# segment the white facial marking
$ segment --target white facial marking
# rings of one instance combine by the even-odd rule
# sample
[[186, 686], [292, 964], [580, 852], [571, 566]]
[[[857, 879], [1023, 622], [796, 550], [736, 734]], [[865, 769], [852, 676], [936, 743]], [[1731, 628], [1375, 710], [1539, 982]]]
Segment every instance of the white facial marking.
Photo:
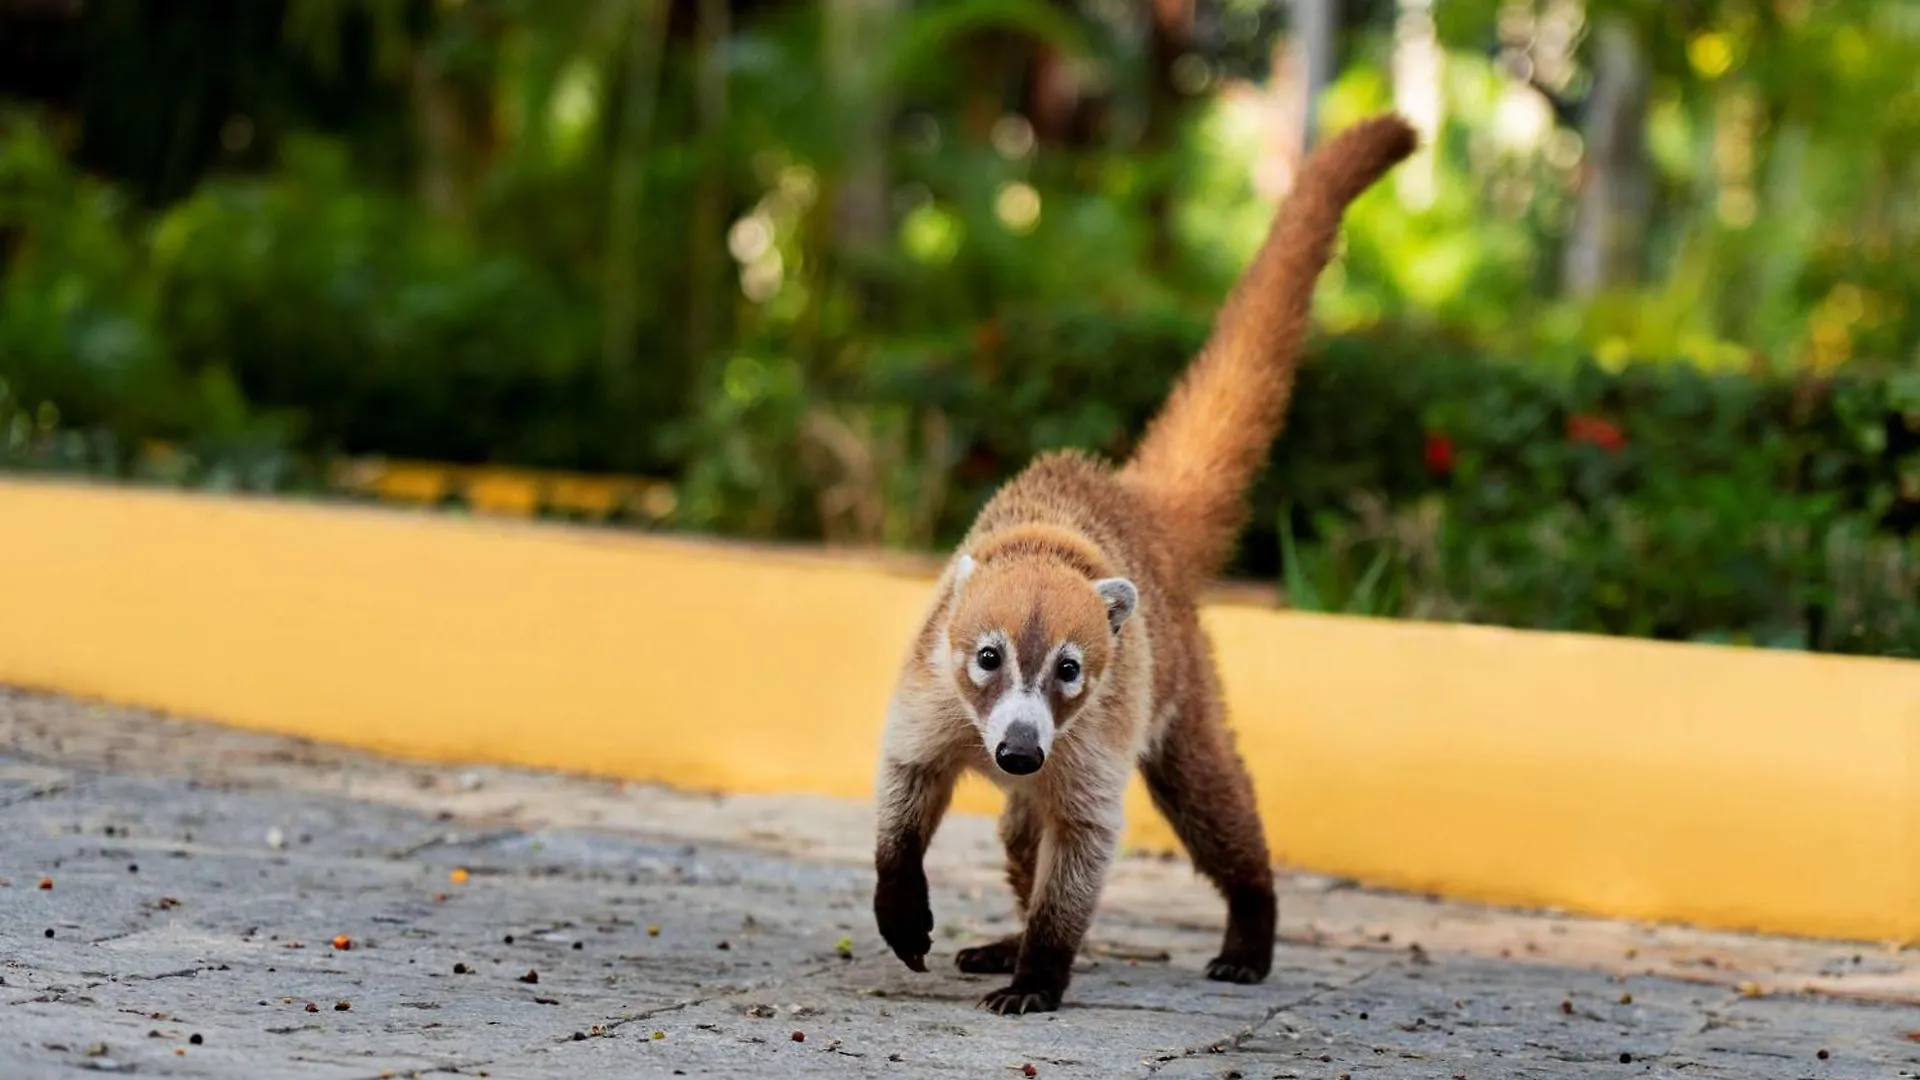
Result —
[[[1056, 654], [1050, 660], [1057, 684], [1064, 699], [1071, 700], [1077, 698], [1086, 688], [1086, 676], [1084, 668], [1084, 656], [1077, 645], [1069, 642], [1059, 647]], [[1076, 675], [1071, 679], [1060, 678], [1060, 673], [1063, 661], [1071, 661]]]
[[970, 576], [976, 567], [976, 563], [972, 556], [961, 552], [954, 561], [954, 588], [958, 589]]
[[1055, 731], [1051, 710], [1042, 694], [1029, 690], [1018, 690], [1003, 694], [991, 709], [986, 721], [985, 744], [990, 754], [1005, 740], [1008, 729], [1019, 722], [1032, 724], [1037, 734], [1039, 747], [1043, 755], [1051, 752]]
[[[979, 639], [966, 661], [966, 667], [970, 678], [976, 686], [983, 686], [999, 672], [1006, 671], [1011, 680], [1010, 685], [1018, 685], [1018, 667], [1016, 658], [1005, 634], [999, 631], [990, 631]], [[983, 662], [990, 660], [991, 664]]]

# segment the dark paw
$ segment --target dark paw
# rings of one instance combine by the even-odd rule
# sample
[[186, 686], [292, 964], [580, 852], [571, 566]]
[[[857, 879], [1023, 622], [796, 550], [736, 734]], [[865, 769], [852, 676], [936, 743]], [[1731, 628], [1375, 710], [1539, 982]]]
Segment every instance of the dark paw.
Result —
[[1019, 936], [1012, 936], [980, 946], [963, 949], [956, 956], [956, 966], [961, 972], [969, 974], [1011, 974], [1015, 969], [1020, 943]]
[[925, 883], [923, 878], [916, 887], [912, 882], [892, 885], [884, 884], [876, 890], [874, 908], [878, 929], [889, 947], [909, 969], [920, 973], [928, 970], [925, 959], [932, 946], [931, 932], [934, 924], [928, 901]]
[[1267, 973], [1265, 968], [1256, 966], [1239, 959], [1222, 956], [1216, 958], [1209, 963], [1206, 970], [1206, 976], [1209, 980], [1242, 984], [1254, 984], [1263, 981]]
[[981, 999], [978, 1006], [999, 1015], [1023, 1015], [1029, 1013], [1056, 1011], [1060, 1002], [1059, 994], [1043, 990], [1026, 989], [1015, 985], [992, 992]]

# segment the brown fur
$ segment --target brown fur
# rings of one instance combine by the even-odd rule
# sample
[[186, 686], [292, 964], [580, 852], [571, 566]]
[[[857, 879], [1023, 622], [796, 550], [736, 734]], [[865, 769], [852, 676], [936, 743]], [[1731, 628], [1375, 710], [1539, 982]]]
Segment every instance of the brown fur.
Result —
[[1120, 478], [1146, 491], [1163, 515], [1168, 542], [1189, 578], [1215, 573], [1226, 559], [1245, 518], [1244, 494], [1265, 461], [1286, 415], [1316, 278], [1330, 256], [1344, 208], [1387, 170], [1416, 149], [1416, 133], [1397, 117], [1383, 115], [1354, 126], [1311, 155], [1259, 253], [1220, 311], [1212, 337], [1148, 429]]
[[[1372, 119], [1332, 139], [1311, 156], [1256, 259], [1223, 308], [1213, 335], [1121, 470], [1072, 451], [1041, 456], [985, 506], [937, 589], [891, 700], [881, 760], [875, 913], [883, 938], [908, 967], [924, 971], [933, 927], [921, 859], [962, 769], [980, 771], [1009, 796], [1001, 824], [1009, 882], [1026, 925], [1022, 933], [959, 953], [962, 971], [1013, 975], [1012, 984], [985, 997], [987, 1008], [1013, 1013], [1057, 1008], [1119, 840], [1123, 788], [1135, 767], [1200, 871], [1221, 890], [1229, 922], [1209, 978], [1254, 983], [1269, 974], [1275, 937], [1276, 908], [1270, 861], [1250, 779], [1234, 748], [1211, 651], [1198, 622], [1195, 589], [1226, 560], [1243, 521], [1245, 496], [1284, 418], [1315, 280], [1329, 258], [1345, 206], [1416, 146], [1412, 129], [1391, 116]], [[995, 758], [1010, 748], [1045, 758], [1033, 771], [1020, 772], [1020, 756]]]

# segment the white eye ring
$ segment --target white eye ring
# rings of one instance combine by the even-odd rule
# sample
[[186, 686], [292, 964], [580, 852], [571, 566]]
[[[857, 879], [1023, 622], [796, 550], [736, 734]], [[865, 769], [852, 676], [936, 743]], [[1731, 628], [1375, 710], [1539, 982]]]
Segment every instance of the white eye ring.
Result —
[[981, 637], [967, 658], [966, 665], [969, 677], [976, 685], [983, 686], [994, 677], [995, 673], [1011, 664], [1012, 658], [1003, 633], [993, 632]]
[[1063, 647], [1053, 663], [1052, 673], [1060, 688], [1062, 695], [1070, 699], [1077, 696], [1085, 687], [1085, 674], [1083, 658], [1079, 649], [1071, 645]]

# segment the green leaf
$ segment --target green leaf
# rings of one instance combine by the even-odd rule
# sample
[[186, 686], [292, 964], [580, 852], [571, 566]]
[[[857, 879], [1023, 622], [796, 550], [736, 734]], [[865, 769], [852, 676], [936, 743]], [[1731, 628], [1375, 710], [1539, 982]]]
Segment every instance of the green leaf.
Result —
[[1306, 571], [1296, 545], [1290, 515], [1290, 505], [1283, 505], [1279, 518], [1284, 577], [1290, 606], [1298, 610], [1316, 612], [1325, 610], [1318, 592]]

